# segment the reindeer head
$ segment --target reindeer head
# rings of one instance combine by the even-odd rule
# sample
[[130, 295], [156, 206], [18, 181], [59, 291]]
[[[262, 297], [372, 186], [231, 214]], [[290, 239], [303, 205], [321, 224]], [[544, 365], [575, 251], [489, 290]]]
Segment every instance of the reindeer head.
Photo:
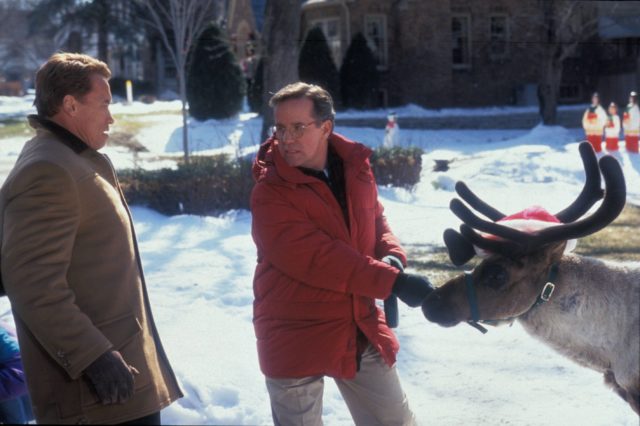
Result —
[[[515, 215], [507, 216], [484, 202], [478, 197], [462, 182], [456, 183], [456, 192], [470, 206], [490, 219], [486, 220], [478, 216], [457, 198], [451, 201], [450, 208], [463, 222], [458, 233], [451, 228], [445, 231], [444, 238], [452, 262], [459, 266], [470, 260], [476, 253], [477, 249], [490, 253], [474, 270], [452, 279], [432, 293], [424, 302], [422, 308], [426, 318], [443, 326], [453, 326], [464, 320], [484, 331], [477, 321], [488, 322], [513, 319], [523, 314], [549, 297], [554, 288], [552, 282], [557, 271], [555, 266], [563, 254], [567, 241], [595, 233], [613, 221], [623, 209], [626, 199], [625, 181], [620, 166], [612, 156], [603, 156], [598, 163], [591, 145], [584, 141], [579, 147], [586, 174], [586, 180], [582, 192], [569, 207], [554, 215], [547, 215], [547, 225], [523, 230], [512, 228], [513, 219], [527, 217], [528, 210]], [[602, 204], [590, 216], [580, 219], [596, 202], [603, 198]], [[605, 191], [601, 189], [600, 171], [605, 180]]]

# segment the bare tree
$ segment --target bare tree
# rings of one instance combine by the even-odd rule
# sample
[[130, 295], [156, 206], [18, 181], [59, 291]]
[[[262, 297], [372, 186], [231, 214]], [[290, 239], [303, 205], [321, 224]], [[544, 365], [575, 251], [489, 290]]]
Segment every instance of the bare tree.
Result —
[[539, 0], [542, 12], [539, 24], [534, 26], [535, 30], [541, 35], [541, 41], [538, 45], [538, 56], [540, 60], [540, 72], [538, 92], [540, 104], [540, 110], [543, 123], [547, 125], [557, 124], [557, 107], [564, 62], [568, 58], [577, 53], [579, 46], [591, 39], [597, 34], [598, 26], [597, 5], [593, 2], [587, 2], [575, 0], [560, 0], [556, 1], [544, 0]]
[[186, 79], [188, 68], [189, 51], [196, 43], [202, 31], [212, 19], [219, 16], [218, 8], [221, 4], [221, 0], [137, 0], [145, 6], [149, 17], [148, 24], [157, 31], [164, 46], [175, 66], [179, 93], [182, 104], [183, 130], [183, 146], [185, 163], [189, 161], [189, 154], [187, 110]]
[[5, 0], [0, 2], [0, 42], [0, 76], [12, 79], [22, 78], [27, 79], [31, 77], [35, 71], [56, 47], [54, 40], [45, 34], [41, 33], [30, 33], [29, 28], [29, 18], [31, 11], [35, 6], [35, 0]]
[[263, 118], [263, 125], [261, 135], [262, 141], [268, 137], [268, 129], [273, 125], [273, 118], [268, 103], [271, 94], [287, 84], [292, 83], [298, 80], [298, 62], [300, 42], [300, 21], [301, 13], [299, 0], [267, 0], [265, 10], [264, 37], [265, 42], [264, 63], [264, 85], [262, 114]]

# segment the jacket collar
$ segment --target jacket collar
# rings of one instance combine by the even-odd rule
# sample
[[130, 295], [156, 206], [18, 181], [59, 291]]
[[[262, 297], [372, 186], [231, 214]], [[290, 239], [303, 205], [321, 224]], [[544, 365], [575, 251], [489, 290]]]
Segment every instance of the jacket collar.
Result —
[[[273, 183], [304, 184], [315, 183], [319, 180], [311, 176], [307, 175], [297, 168], [289, 166], [281, 155], [277, 147], [277, 142], [272, 136], [265, 143], [261, 145], [253, 167], [254, 178], [258, 181], [265, 181]], [[370, 149], [363, 145], [350, 140], [340, 134], [332, 133], [329, 137], [329, 143], [344, 163], [345, 174], [353, 171], [358, 172], [372, 153]]]
[[45, 129], [53, 134], [58, 142], [62, 143], [72, 149], [76, 154], [80, 154], [89, 148], [89, 146], [79, 138], [65, 128], [54, 122], [38, 115], [33, 114], [28, 116], [29, 124], [35, 129]]

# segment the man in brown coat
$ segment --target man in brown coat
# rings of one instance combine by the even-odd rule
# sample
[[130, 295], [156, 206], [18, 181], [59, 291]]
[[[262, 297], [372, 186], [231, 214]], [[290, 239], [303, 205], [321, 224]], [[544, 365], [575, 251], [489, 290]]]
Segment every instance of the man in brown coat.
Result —
[[109, 127], [114, 121], [109, 111], [111, 96], [108, 80], [111, 74], [106, 64], [85, 55], [61, 53], [52, 56], [37, 72], [35, 105], [39, 114], [29, 117], [30, 124], [36, 129], [36, 136], [26, 143], [13, 169], [0, 190], [1, 269], [4, 288], [12, 304], [27, 380], [38, 423], [113, 423], [160, 424], [160, 410], [182, 396], [179, 386], [161, 344], [152, 316], [131, 217], [109, 158], [97, 151], [106, 144]]

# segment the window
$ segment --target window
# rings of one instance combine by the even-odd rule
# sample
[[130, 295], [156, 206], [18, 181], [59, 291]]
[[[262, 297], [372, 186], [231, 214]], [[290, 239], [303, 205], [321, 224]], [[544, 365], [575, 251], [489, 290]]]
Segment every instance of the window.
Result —
[[382, 15], [367, 15], [365, 18], [365, 36], [367, 40], [369, 48], [370, 48], [378, 62], [378, 68], [384, 69], [388, 66], [387, 45], [386, 16]]
[[334, 61], [334, 63], [339, 70], [342, 61], [341, 38], [340, 23], [338, 18], [328, 18], [311, 22], [311, 28], [315, 27], [319, 27], [321, 28], [326, 39]]
[[457, 69], [470, 68], [471, 64], [470, 49], [470, 16], [459, 15], [459, 16], [452, 16], [452, 59], [453, 67]]
[[502, 58], [506, 56], [508, 52], [508, 41], [509, 37], [507, 16], [496, 15], [490, 17], [490, 56], [493, 58]]

